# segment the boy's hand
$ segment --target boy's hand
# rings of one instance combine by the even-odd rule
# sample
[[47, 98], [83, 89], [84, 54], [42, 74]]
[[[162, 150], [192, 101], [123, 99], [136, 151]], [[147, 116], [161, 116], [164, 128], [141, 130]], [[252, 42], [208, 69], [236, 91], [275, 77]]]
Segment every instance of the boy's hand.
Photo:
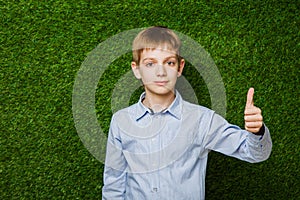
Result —
[[253, 97], [254, 95], [254, 88], [250, 88], [248, 91], [247, 96], [247, 100], [244, 113], [245, 127], [246, 130], [255, 134], [256, 133], [258, 133], [260, 129], [263, 125], [263, 118], [261, 113], [261, 109], [255, 106], [254, 105]]

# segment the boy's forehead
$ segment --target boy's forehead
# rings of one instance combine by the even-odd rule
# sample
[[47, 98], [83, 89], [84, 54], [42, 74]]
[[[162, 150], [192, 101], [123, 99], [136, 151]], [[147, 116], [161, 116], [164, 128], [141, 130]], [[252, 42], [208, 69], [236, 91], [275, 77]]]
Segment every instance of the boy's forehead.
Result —
[[162, 60], [166, 59], [173, 58], [171, 57], [177, 58], [177, 54], [174, 52], [168, 50], [162, 49], [150, 49], [146, 50], [146, 49], [142, 51], [140, 56], [141, 60], [150, 59], [164, 59]]
[[172, 56], [173, 54], [173, 56], [177, 56], [177, 52], [174, 50], [164, 47], [158, 46], [160, 47], [145, 48], [141, 51], [141, 55], [142, 57], [146, 55], [151, 54], [160, 53], [160, 54]]

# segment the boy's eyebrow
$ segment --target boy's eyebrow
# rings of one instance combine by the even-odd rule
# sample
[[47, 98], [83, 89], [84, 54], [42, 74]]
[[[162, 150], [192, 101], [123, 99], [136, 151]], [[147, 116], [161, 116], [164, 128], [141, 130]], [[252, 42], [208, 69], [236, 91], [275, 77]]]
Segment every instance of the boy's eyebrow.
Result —
[[[171, 56], [164, 58], [164, 62], [165, 61], [173, 58], [176, 59], [178, 58], [176, 56]], [[157, 59], [149, 57], [150, 58], [146, 57], [148, 58], [145, 58], [141, 61], [144, 62], [146, 60], [157, 60]]]
[[168, 56], [170, 57], [166, 57], [164, 60], [164, 61], [172, 58], [177, 59], [177, 57], [175, 56]]
[[142, 62], [144, 62], [146, 60], [157, 60], [154, 58], [149, 57], [151, 58], [149, 58], [147, 57], [143, 59]]
[[171, 56], [164, 58], [163, 62], [165, 63], [166, 62], [171, 59], [173, 59], [177, 61], [177, 57], [175, 56]]

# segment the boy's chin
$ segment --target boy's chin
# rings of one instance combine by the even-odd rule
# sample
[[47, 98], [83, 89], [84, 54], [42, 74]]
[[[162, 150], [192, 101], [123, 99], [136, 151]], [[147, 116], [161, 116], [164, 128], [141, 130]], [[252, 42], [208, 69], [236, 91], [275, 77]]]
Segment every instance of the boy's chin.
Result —
[[147, 88], [145, 89], [146, 93], [151, 94], [159, 95], [163, 96], [167, 95], [174, 94], [175, 89], [173, 87], [172, 89], [165, 87], [156, 87], [154, 88]]

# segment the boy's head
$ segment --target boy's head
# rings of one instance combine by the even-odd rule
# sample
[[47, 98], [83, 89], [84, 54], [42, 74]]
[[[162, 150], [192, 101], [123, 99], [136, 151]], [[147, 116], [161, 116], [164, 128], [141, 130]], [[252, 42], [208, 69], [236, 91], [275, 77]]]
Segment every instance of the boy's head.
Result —
[[149, 94], [163, 95], [170, 94], [174, 93], [174, 90], [177, 79], [181, 74], [184, 67], [185, 61], [180, 56], [180, 51], [181, 43], [177, 35], [171, 30], [167, 28], [161, 27], [151, 27], [140, 32], [136, 37], [133, 42], [133, 60], [131, 64], [132, 69], [136, 78], [141, 80], [144, 86], [146, 93]]
[[138, 65], [140, 64], [141, 54], [144, 50], [152, 50], [157, 48], [162, 49], [169, 50], [167, 51], [175, 52], [179, 63], [182, 58], [180, 56], [180, 52], [181, 42], [177, 35], [171, 30], [165, 27], [158, 26], [154, 26], [144, 30], [139, 33], [135, 38], [133, 42], [132, 48], [133, 56], [133, 62], [134, 62]]

